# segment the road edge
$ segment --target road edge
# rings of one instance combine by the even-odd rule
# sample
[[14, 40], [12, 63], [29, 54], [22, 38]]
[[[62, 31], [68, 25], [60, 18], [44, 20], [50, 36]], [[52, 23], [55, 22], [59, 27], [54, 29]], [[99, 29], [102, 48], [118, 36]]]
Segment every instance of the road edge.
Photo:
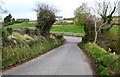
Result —
[[2, 69], [2, 73], [8, 70], [16, 67], [20, 65], [24, 64], [28, 62], [41, 56], [48, 53], [49, 51], [53, 50], [62, 46], [66, 43], [66, 39], [64, 39], [64, 42], [60, 45], [54, 48], [50, 49], [43, 53], [38, 55], [38, 56], [33, 57], [24, 61], [20, 63], [17, 63], [11, 66], [4, 68], [0, 69], [1, 71]]
[[96, 69], [96, 64], [95, 63], [89, 55], [85, 52], [83, 48], [79, 45], [81, 43], [77, 43], [77, 45], [85, 56], [88, 63], [91, 67], [90, 67], [92, 71], [94, 77], [99, 77], [99, 74]]

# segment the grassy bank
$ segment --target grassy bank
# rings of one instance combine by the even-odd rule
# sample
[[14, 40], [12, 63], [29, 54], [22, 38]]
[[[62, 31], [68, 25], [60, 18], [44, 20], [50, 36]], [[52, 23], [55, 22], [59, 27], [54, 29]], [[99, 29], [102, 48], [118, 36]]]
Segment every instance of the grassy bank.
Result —
[[59, 25], [61, 26], [57, 25], [59, 26], [54, 26], [52, 27], [51, 32], [68, 32], [75, 33], [84, 34], [84, 30], [83, 27], [79, 26], [71, 25], [65, 25], [63, 26]]
[[89, 43], [84, 46], [85, 47], [85, 51], [89, 54], [90, 54], [90, 55], [97, 64], [97, 69], [100, 74], [103, 75], [118, 74], [120, 74], [120, 63], [119, 56], [117, 55], [115, 55], [107, 51], [106, 51], [102, 48], [101, 48], [95, 44]]
[[[47, 39], [35, 36], [33, 37], [26, 35], [21, 35], [18, 33], [13, 33], [13, 35], [8, 36], [9, 44], [6, 44], [2, 49], [2, 67], [0, 68], [5, 68], [9, 66], [15, 65], [16, 64], [26, 62], [24, 61], [29, 60], [42, 54], [45, 53], [50, 50], [63, 44], [64, 42], [63, 38], [58, 36], [54, 37], [53, 35], [51, 38]], [[16, 41], [14, 40], [15, 38], [16, 40]]]
[[96, 64], [96, 68], [100, 75], [108, 76], [111, 75], [119, 75], [120, 73], [120, 56], [119, 55], [115, 55], [112, 53], [108, 51], [106, 51], [102, 48], [96, 45], [97, 44], [88, 43], [84, 45], [82, 44], [79, 46], [83, 46], [84, 49], [87, 54], [93, 59]]

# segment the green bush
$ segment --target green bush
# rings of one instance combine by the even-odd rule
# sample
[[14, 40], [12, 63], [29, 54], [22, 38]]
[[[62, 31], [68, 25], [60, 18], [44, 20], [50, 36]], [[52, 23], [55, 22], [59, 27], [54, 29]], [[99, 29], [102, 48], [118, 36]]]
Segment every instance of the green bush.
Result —
[[102, 39], [105, 43], [107, 45], [103, 46], [100, 44], [99, 45], [103, 47], [107, 50], [110, 48], [111, 50], [111, 52], [116, 52], [114, 53], [120, 54], [120, 43], [119, 39], [120, 37], [119, 33], [120, 29], [120, 26], [114, 25], [110, 30], [103, 35]]
[[24, 45], [32, 43], [34, 46], [34, 42], [35, 43], [37, 39], [35, 39], [30, 36], [26, 34], [24, 35], [19, 34], [21, 33], [13, 32], [13, 34], [7, 37], [10, 42], [11, 40], [11, 43], [9, 45], [11, 46], [12, 43], [17, 43], [13, 45], [16, 46], [16, 45], [22, 47], [20, 46]]
[[120, 67], [120, 63], [119, 56], [117, 55], [115, 55], [111, 53], [106, 51], [102, 48], [96, 45], [97, 44], [87, 43], [84, 47], [86, 52], [92, 57], [97, 64], [98, 65], [97, 69], [100, 74], [103, 75], [105, 75], [114, 74], [112, 75], [116, 74], [120, 74], [120, 69], [119, 71]]
[[40, 35], [44, 37], [48, 38], [50, 34], [50, 30], [52, 26], [56, 20], [55, 18], [55, 14], [57, 10], [54, 6], [54, 9], [53, 6], [49, 5], [50, 4], [41, 3], [36, 6], [38, 6], [36, 10], [37, 14], [37, 23], [36, 28], [39, 29]]
[[15, 32], [12, 34], [15, 38], [16, 39], [18, 39], [16, 40], [21, 42], [25, 40], [25, 38], [19, 33]]
[[11, 28], [7, 28], [7, 32], [11, 35], [12, 35], [13, 29]]
[[7, 46], [9, 44], [9, 40], [6, 38], [11, 34], [8, 33], [6, 29], [2, 28], [1, 33], [2, 31], [2, 42], [3, 46]]
[[26, 34], [22, 37], [27, 41], [31, 41], [34, 40], [34, 39]]

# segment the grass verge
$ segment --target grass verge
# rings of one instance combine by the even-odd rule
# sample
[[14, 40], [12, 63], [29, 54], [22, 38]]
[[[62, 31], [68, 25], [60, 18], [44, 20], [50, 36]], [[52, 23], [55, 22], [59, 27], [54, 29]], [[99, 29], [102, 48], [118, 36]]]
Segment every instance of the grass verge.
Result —
[[115, 55], [111, 53], [106, 51], [102, 48], [96, 45], [97, 44], [88, 43], [84, 45], [83, 44], [79, 46], [83, 46], [83, 47], [85, 51], [94, 61], [96, 65], [96, 68], [100, 75], [104, 76], [115, 75], [119, 75], [120, 73], [120, 56], [119, 55]]

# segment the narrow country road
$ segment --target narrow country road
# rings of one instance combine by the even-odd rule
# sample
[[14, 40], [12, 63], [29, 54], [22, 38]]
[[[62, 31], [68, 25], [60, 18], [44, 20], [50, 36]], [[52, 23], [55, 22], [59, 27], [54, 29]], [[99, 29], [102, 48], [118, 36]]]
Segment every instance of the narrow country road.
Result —
[[77, 45], [77, 43], [81, 41], [81, 39], [77, 37], [71, 37], [65, 36], [65, 38], [67, 41], [65, 44], [45, 54], [41, 56], [30, 61], [18, 66], [11, 69], [3, 72], [3, 75], [93, 75], [93, 71], [90, 66], [88, 62], [87, 61], [85, 56]]

